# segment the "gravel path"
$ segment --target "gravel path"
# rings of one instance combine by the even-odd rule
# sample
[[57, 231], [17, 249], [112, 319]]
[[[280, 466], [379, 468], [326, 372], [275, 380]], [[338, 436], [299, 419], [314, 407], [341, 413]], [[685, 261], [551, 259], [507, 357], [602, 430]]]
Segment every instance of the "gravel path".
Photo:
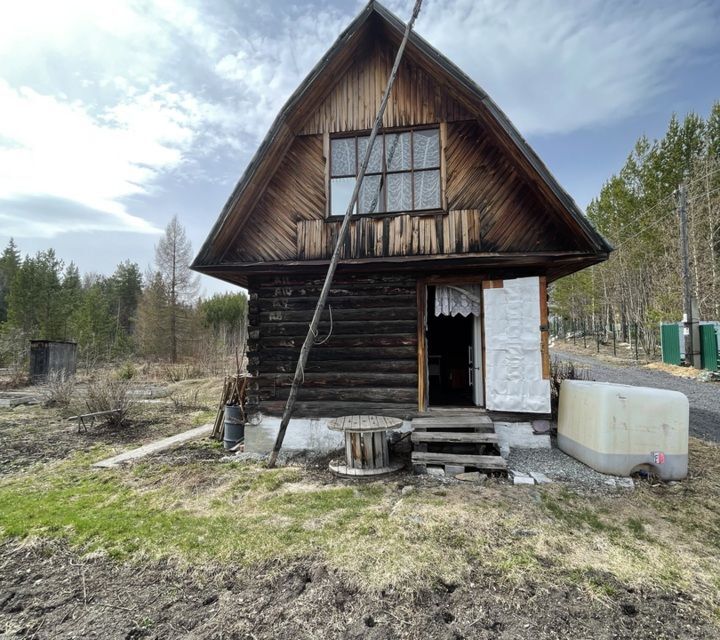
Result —
[[566, 454], [558, 448], [554, 437], [551, 449], [525, 449], [511, 448], [510, 454], [508, 458], [508, 467], [511, 472], [519, 471], [529, 474], [533, 472], [541, 472], [554, 482], [562, 482], [594, 492], [608, 493], [632, 488], [633, 484], [622, 486], [617, 483], [628, 483], [628, 479], [624, 479], [614, 476], [601, 473]]
[[690, 434], [695, 437], [720, 443], [720, 382], [700, 382], [696, 380], [678, 377], [661, 371], [634, 366], [620, 366], [599, 361], [591, 356], [574, 354], [553, 349], [551, 353], [564, 360], [571, 360], [582, 365], [588, 369], [591, 380], [665, 389], [680, 391], [688, 397], [690, 405]]

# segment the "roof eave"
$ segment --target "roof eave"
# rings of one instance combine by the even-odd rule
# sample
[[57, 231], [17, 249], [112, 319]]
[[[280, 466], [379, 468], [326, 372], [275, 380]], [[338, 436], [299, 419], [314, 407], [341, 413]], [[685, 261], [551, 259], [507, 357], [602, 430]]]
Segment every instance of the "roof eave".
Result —
[[[573, 199], [562, 187], [554, 176], [502, 110], [477, 83], [414, 30], [410, 35], [410, 43], [436, 62], [467, 90], [480, 100], [522, 153], [525, 158], [547, 185], [565, 208], [576, 220], [585, 232], [591, 242], [601, 252], [610, 252], [614, 250], [611, 244], [598, 232]], [[376, 12], [401, 35], [404, 31], [404, 25], [400, 19], [379, 3], [374, 3]]]
[[[247, 186], [254, 178], [287, 121], [288, 116], [303, 98], [315, 79], [320, 75], [342, 46], [355, 35], [373, 14], [377, 14], [400, 36], [404, 33], [405, 25], [399, 18], [375, 0], [371, 0], [340, 35], [283, 106], [231, 194], [191, 266], [195, 270], [209, 263], [213, 242], [228, 219]], [[410, 35], [410, 43], [441, 67], [469, 93], [483, 105], [518, 149], [529, 164], [583, 231], [590, 245], [600, 253], [614, 251], [612, 245], [597, 231], [572, 198], [562, 187], [505, 114], [479, 85], [414, 30]]]
[[321, 73], [343, 44], [359, 31], [376, 9], [374, 0], [370, 1], [365, 7], [339, 36], [285, 103], [273, 122], [268, 132], [248, 164], [245, 170], [241, 176], [197, 255], [191, 264], [191, 268], [202, 266], [210, 252], [210, 248], [217, 234], [224, 224], [248, 183], [252, 180], [272, 144], [276, 139], [287, 119], [288, 115], [301, 100], [312, 84], [313, 80]]

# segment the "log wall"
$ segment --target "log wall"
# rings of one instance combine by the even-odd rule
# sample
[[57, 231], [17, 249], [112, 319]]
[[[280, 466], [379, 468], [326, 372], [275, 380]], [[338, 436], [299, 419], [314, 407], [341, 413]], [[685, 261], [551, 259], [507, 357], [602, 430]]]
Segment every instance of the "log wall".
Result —
[[[325, 312], [319, 330], [319, 340], [323, 340], [331, 330], [330, 316], [332, 312], [332, 332], [326, 341], [313, 347], [305, 372], [305, 381], [299, 392], [296, 408], [297, 415], [329, 417], [357, 413], [370, 413], [402, 417], [417, 410], [417, 310], [415, 277], [387, 275], [337, 276], [332, 287]], [[249, 410], [280, 416], [288, 395], [298, 357], [322, 284], [322, 279], [297, 276], [252, 281], [250, 288], [248, 357], [250, 373], [254, 375], [248, 396]]]

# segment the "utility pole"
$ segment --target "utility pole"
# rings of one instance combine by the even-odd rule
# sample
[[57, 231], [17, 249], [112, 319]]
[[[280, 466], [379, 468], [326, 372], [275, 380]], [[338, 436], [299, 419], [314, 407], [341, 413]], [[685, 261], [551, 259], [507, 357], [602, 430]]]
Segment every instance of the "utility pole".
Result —
[[685, 363], [700, 370], [701, 366], [697, 304], [694, 298], [693, 293], [689, 260], [689, 244], [687, 224], [687, 193], [685, 183], [680, 183], [678, 190], [678, 214], [680, 222], [680, 248], [682, 263], [683, 291], [683, 303], [684, 311], [683, 320], [684, 326], [683, 330], [685, 349]]

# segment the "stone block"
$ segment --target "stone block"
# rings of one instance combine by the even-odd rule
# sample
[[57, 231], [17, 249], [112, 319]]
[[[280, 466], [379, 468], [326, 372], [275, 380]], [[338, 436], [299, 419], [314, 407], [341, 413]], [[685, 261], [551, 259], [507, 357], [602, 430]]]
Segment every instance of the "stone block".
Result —
[[466, 472], [455, 475], [455, 479], [466, 482], [472, 482], [479, 483], [483, 482], [487, 480], [487, 475], [479, 472]]
[[534, 485], [535, 481], [532, 477], [528, 476], [513, 476], [513, 485]]
[[537, 484], [548, 484], [553, 482], [551, 479], [541, 472], [537, 472], [531, 471], [529, 475], [535, 480]]
[[456, 476], [465, 472], [465, 467], [461, 465], [451, 465], [445, 464], [445, 475], [450, 476]]
[[550, 435], [546, 434], [535, 434], [531, 423], [527, 422], [510, 423], [508, 422], [494, 422], [495, 430], [498, 436], [501, 452], [504, 446], [511, 448], [524, 449], [551, 449]]

